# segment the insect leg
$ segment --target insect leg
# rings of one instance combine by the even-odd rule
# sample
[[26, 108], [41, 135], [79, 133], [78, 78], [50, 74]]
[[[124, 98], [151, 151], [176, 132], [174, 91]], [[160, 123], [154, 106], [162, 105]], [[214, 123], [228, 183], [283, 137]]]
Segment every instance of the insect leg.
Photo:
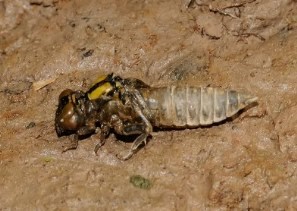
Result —
[[70, 143], [63, 147], [62, 153], [63, 153], [69, 150], [73, 150], [77, 149], [78, 145], [78, 136], [77, 134], [73, 134], [71, 138], [70, 136]]
[[96, 154], [101, 146], [103, 146], [105, 143], [106, 136], [109, 134], [110, 128], [105, 124], [102, 125], [101, 128], [96, 128], [95, 125], [92, 124], [81, 128], [77, 131], [77, 134], [74, 134], [73, 140], [72, 138], [69, 146], [64, 147], [63, 152], [74, 149], [76, 149], [78, 145], [78, 137], [91, 134], [95, 132], [95, 134], [99, 134], [99, 142], [96, 146], [94, 150]]
[[96, 129], [95, 126], [83, 126], [85, 127], [81, 127], [77, 132], [78, 137], [79, 136], [83, 136], [88, 135], [94, 133]]
[[149, 133], [146, 132], [147, 126], [144, 124], [133, 124], [131, 125], [126, 126], [123, 128], [123, 132], [125, 135], [140, 134], [134, 141], [129, 151], [123, 156], [116, 156], [121, 160], [127, 160], [133, 156], [139, 149], [142, 144], [146, 145], [146, 141], [148, 136], [149, 136]]
[[136, 124], [132, 124], [124, 126], [123, 131], [123, 133], [128, 135], [133, 134], [140, 134], [133, 143], [128, 153], [124, 156], [119, 159], [123, 160], [126, 160], [130, 158], [138, 149], [142, 144], [146, 144], [146, 140], [152, 131], [152, 126], [150, 122], [146, 116], [150, 117], [150, 111], [145, 103], [143, 98], [137, 90], [132, 90], [134, 91], [128, 92], [128, 98], [134, 111], [135, 112], [137, 117], [141, 118], [141, 123]]
[[[98, 155], [98, 151], [105, 143], [106, 138], [108, 135], [110, 131], [110, 127], [106, 124], [102, 124], [101, 126], [99, 139], [99, 143], [95, 146], [94, 151], [96, 155]], [[96, 131], [97, 134], [100, 131]]]
[[70, 136], [70, 143], [66, 146], [64, 146], [62, 152], [67, 152], [65, 151], [77, 149], [78, 145], [78, 141], [80, 136], [83, 136], [88, 135], [94, 133], [95, 129], [95, 125], [91, 124], [90, 125], [82, 127], [75, 133], [77, 134], [73, 134], [71, 138]]

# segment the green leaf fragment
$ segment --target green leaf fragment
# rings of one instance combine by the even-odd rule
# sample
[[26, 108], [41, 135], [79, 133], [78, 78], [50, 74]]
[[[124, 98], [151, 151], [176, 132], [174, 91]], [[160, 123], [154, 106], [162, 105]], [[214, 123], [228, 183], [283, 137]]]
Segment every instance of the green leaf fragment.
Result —
[[130, 177], [130, 183], [131, 183], [136, 187], [143, 189], [150, 189], [152, 185], [152, 183], [150, 182], [151, 181], [139, 175], [134, 175]]

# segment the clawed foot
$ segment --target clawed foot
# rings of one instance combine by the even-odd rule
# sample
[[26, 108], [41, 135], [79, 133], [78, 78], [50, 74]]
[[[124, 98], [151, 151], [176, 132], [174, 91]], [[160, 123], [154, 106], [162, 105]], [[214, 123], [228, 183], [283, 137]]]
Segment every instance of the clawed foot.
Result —
[[63, 146], [62, 153], [63, 153], [69, 150], [73, 150], [77, 149], [78, 145], [78, 140], [71, 140], [71, 142], [65, 146]]
[[119, 160], [124, 161], [128, 160], [129, 159], [134, 155], [132, 154], [136, 154], [130, 150], [129, 152], [124, 155], [122, 155], [116, 154], [116, 156]]
[[118, 159], [124, 161], [129, 159], [139, 150], [142, 145], [146, 145], [146, 140], [148, 135], [146, 134], [141, 134], [140, 136], [136, 138], [136, 139], [133, 143], [129, 151], [124, 155], [118, 155], [118, 154], [116, 155]]
[[94, 151], [97, 156], [98, 156], [98, 152], [101, 147], [105, 144], [105, 140], [100, 140], [102, 141], [98, 141], [100, 142], [95, 146]]

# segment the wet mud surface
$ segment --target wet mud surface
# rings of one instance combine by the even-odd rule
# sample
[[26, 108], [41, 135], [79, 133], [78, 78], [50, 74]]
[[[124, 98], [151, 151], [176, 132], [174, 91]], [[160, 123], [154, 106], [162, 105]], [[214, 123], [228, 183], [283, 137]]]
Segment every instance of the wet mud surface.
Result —
[[[87, 209], [92, 210], [241, 210], [293, 210], [297, 209], [297, 50], [297, 1], [291, 0], [185, 1], [143, 1], [25, 0], [0, 0], [0, 7], [0, 121], [0, 209], [41, 210]], [[111, 72], [126, 77], [136, 77], [153, 86], [165, 86], [171, 84], [187, 84], [228, 88], [251, 93], [259, 98], [258, 104], [231, 120], [211, 127], [181, 130], [155, 131], [147, 145], [128, 161], [119, 161], [115, 156], [128, 150], [131, 144], [118, 140], [112, 134], [96, 156], [93, 151], [97, 141], [89, 138], [80, 142], [77, 150], [61, 153], [62, 147], [68, 142], [67, 138], [57, 139], [54, 128], [54, 117], [59, 93], [66, 88], [86, 90], [97, 76]]]

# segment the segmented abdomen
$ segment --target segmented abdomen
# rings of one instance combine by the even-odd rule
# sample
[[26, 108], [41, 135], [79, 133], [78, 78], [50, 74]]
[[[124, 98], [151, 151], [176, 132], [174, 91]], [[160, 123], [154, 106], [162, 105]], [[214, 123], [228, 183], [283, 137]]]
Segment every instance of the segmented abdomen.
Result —
[[154, 88], [144, 90], [143, 95], [149, 107], [154, 115], [156, 126], [179, 127], [195, 127], [201, 125], [207, 125], [224, 120], [227, 118], [232, 116], [248, 105], [257, 100], [257, 98], [231, 90], [224, 90], [217, 88], [206, 87], [178, 86], [168, 86], [170, 87]]

